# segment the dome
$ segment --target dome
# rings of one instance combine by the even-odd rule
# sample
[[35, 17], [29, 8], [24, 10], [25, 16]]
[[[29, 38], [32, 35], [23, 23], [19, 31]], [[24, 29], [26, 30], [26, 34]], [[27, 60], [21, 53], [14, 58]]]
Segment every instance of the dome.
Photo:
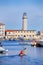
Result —
[[27, 19], [27, 13], [24, 12], [23, 15], [23, 19]]
[[25, 12], [24, 11], [23, 16], [27, 16], [27, 13]]

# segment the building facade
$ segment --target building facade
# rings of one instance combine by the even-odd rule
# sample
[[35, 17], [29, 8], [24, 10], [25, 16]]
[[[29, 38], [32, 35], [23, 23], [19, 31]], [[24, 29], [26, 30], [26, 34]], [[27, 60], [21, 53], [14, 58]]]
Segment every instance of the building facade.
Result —
[[38, 39], [43, 38], [43, 32], [40, 32], [40, 36], [39, 33], [37, 36], [37, 32], [34, 30], [27, 30], [27, 20], [28, 18], [26, 13], [24, 13], [22, 19], [22, 29], [20, 30], [5, 30], [5, 24], [1, 23], [0, 24], [0, 39], [3, 38], [3, 40], [5, 36], [5, 39], [11, 40], [16, 39], [22, 39], [27, 40]]
[[14, 30], [5, 30], [5, 39], [9, 40], [13, 40], [14, 38]]
[[5, 36], [5, 24], [1, 23], [0, 24], [0, 39], [3, 39]]
[[40, 34], [41, 38], [43, 38], [43, 31], [41, 31]]
[[6, 30], [6, 39], [22, 39], [20, 38], [27, 40], [31, 39], [35, 39], [36, 37], [35, 38], [36, 34], [36, 31], [34, 30]]

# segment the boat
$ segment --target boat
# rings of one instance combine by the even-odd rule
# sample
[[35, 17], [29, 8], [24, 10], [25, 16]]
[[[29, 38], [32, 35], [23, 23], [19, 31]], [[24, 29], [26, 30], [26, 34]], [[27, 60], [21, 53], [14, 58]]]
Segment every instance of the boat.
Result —
[[18, 55], [21, 57], [26, 55], [22, 53]]
[[0, 47], [0, 54], [5, 54], [9, 51], [7, 50], [6, 50], [2, 47]]
[[40, 46], [43, 47], [43, 38], [41, 39], [38, 40]]
[[43, 39], [38, 39], [40, 40], [34, 40], [31, 44], [31, 46], [43, 47]]
[[43, 39], [41, 39], [38, 41], [43, 43]]
[[0, 54], [1, 54], [5, 53], [5, 49], [2, 47], [0, 47]]
[[0, 45], [0, 54], [4, 54], [9, 50], [6, 50], [3, 48], [1, 42]]

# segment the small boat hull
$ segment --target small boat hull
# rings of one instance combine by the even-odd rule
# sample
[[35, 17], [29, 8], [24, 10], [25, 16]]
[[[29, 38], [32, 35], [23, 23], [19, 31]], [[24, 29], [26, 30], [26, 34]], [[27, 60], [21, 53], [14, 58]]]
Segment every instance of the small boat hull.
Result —
[[23, 56], [23, 54], [19, 54], [19, 56]]
[[0, 54], [5, 54], [6, 52], [6, 50], [2, 50], [1, 49]]
[[4, 54], [9, 50], [6, 50], [2, 47], [0, 47], [0, 54]]

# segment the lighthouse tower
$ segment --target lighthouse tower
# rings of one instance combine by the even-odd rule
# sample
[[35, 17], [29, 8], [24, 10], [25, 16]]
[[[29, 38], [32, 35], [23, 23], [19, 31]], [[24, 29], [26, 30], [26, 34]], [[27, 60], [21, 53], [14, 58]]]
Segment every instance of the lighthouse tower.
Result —
[[23, 13], [23, 17], [22, 20], [23, 18], [22, 26], [22, 30], [27, 30], [27, 14], [25, 13]]

